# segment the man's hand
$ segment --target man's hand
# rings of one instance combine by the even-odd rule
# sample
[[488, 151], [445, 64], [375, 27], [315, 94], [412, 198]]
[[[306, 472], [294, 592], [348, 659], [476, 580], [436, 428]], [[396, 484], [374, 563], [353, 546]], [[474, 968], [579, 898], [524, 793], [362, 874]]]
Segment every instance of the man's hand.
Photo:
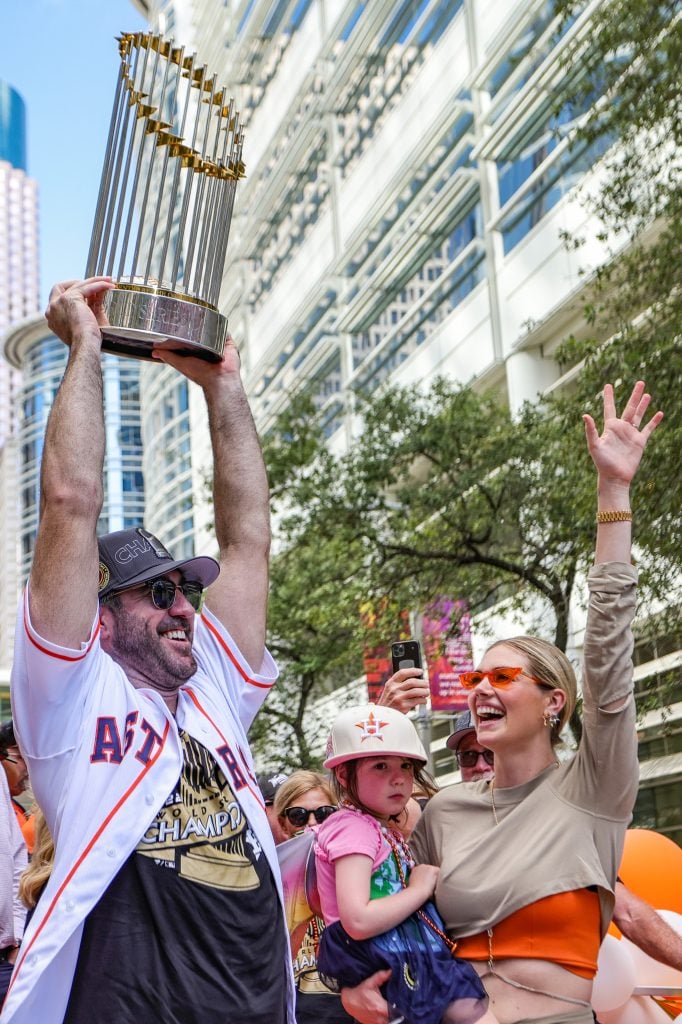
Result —
[[261, 449], [252, 415], [241, 380], [239, 355], [232, 339], [228, 337], [222, 360], [216, 363], [193, 356], [186, 356], [162, 347], [153, 349], [153, 358], [165, 363], [202, 388], [206, 402], [213, 459], [213, 506], [221, 572], [207, 593], [207, 607], [225, 626], [253, 671], [258, 673], [263, 661], [268, 584], [268, 561], [270, 537], [268, 484]]
[[377, 972], [355, 987], [342, 989], [341, 994], [342, 1005], [348, 1014], [361, 1024], [389, 1024], [388, 1004], [379, 990], [389, 979], [392, 973], [389, 969]]
[[240, 357], [232, 337], [228, 334], [222, 359], [218, 362], [209, 361], [198, 356], [182, 355], [176, 351], [159, 347], [152, 349], [152, 358], [171, 366], [193, 382], [200, 386], [205, 392], [214, 386], [230, 380], [239, 380], [240, 370]]
[[101, 345], [101, 328], [109, 325], [103, 306], [104, 295], [116, 286], [111, 277], [93, 277], [82, 281], [74, 280], [56, 284], [51, 291], [45, 315], [48, 325], [55, 335], [69, 346], [81, 337], [88, 336], [98, 339]]
[[429, 684], [423, 677], [423, 670], [415, 667], [401, 669], [388, 679], [377, 702], [379, 706], [387, 706], [406, 713], [418, 706], [426, 704], [429, 694]]

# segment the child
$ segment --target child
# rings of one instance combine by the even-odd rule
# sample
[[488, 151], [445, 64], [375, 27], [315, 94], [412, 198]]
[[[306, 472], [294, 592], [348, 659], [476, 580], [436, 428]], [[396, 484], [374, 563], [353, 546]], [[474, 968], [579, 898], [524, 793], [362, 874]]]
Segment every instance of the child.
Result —
[[315, 848], [317, 883], [325, 925], [318, 954], [318, 971], [332, 988], [352, 987], [378, 970], [389, 968], [393, 971], [383, 990], [388, 1001], [392, 1020], [403, 1020], [408, 1024], [495, 1024], [481, 980], [470, 965], [453, 957], [454, 946], [443, 932], [441, 919], [430, 900], [438, 879], [438, 867], [415, 864], [395, 823], [411, 796], [415, 781], [421, 784], [427, 755], [409, 718], [394, 709], [368, 705], [343, 710], [334, 722], [328, 741], [325, 768], [332, 769], [341, 808], [318, 827]]

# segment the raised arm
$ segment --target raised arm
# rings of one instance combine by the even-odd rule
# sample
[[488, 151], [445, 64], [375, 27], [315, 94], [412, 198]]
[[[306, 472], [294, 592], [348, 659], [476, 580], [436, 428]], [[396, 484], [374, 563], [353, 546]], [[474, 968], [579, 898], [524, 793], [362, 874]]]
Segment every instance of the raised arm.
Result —
[[595, 562], [631, 562], [631, 518], [609, 518], [613, 513], [627, 515], [630, 511], [630, 485], [639, 465], [645, 447], [651, 435], [664, 416], [659, 411], [642, 427], [642, 422], [651, 399], [643, 381], [637, 381], [623, 412], [619, 418], [616, 411], [612, 384], [605, 385], [603, 396], [604, 428], [600, 436], [592, 416], [585, 414], [584, 419], [588, 448], [598, 473], [598, 519]]
[[106, 291], [115, 287], [109, 278], [99, 277], [59, 284], [52, 289], [46, 313], [49, 328], [69, 346], [67, 367], [48, 419], [41, 468], [40, 519], [29, 586], [31, 618], [34, 626], [42, 638], [76, 650], [89, 636], [97, 606], [98, 566], [96, 527], [103, 500], [102, 479], [104, 452], [103, 395], [101, 364], [101, 324], [105, 323], [102, 300]]
[[631, 625], [636, 609], [636, 573], [630, 563], [631, 521], [629, 489], [648, 439], [662, 418], [662, 413], [657, 413], [642, 427], [642, 422], [650, 400], [641, 381], [635, 385], [621, 416], [617, 416], [611, 384], [604, 388], [604, 426], [600, 435], [591, 416], [584, 417], [588, 448], [598, 473], [598, 518], [595, 563], [588, 576], [589, 602], [583, 649], [583, 734], [579, 750], [565, 779], [565, 795], [571, 802], [590, 808], [593, 813], [613, 819], [629, 820], [638, 787], [637, 743], [633, 694], [632, 635]]
[[265, 640], [270, 532], [268, 483], [260, 445], [239, 370], [239, 357], [232, 340], [228, 340], [223, 360], [218, 364], [157, 349], [154, 354], [202, 387], [206, 399], [213, 456], [213, 489], [215, 528], [219, 549], [220, 575], [208, 591], [207, 605], [228, 630], [252, 669], [257, 672], [262, 662]]

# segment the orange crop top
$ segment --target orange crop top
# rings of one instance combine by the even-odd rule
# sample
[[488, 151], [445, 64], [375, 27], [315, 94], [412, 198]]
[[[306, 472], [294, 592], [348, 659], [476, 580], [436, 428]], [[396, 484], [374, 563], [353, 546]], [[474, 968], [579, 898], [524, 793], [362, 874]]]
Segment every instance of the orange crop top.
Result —
[[525, 906], [493, 926], [491, 940], [487, 932], [458, 940], [456, 956], [475, 961], [488, 960], [491, 953], [495, 961], [507, 958], [536, 958], [556, 963], [575, 974], [590, 979], [595, 976], [600, 942], [600, 908], [598, 893], [584, 888], [547, 897]]

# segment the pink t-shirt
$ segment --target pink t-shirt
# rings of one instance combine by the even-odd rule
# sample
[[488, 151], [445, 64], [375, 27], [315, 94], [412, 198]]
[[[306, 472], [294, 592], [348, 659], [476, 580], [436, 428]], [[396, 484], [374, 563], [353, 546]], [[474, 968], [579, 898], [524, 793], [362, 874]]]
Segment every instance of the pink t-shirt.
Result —
[[317, 836], [314, 848], [316, 865], [317, 882], [322, 912], [326, 926], [339, 920], [334, 862], [341, 857], [353, 854], [362, 854], [372, 858], [372, 873], [391, 855], [391, 848], [382, 833], [380, 823], [370, 815], [342, 808], [327, 819], [316, 830]]

